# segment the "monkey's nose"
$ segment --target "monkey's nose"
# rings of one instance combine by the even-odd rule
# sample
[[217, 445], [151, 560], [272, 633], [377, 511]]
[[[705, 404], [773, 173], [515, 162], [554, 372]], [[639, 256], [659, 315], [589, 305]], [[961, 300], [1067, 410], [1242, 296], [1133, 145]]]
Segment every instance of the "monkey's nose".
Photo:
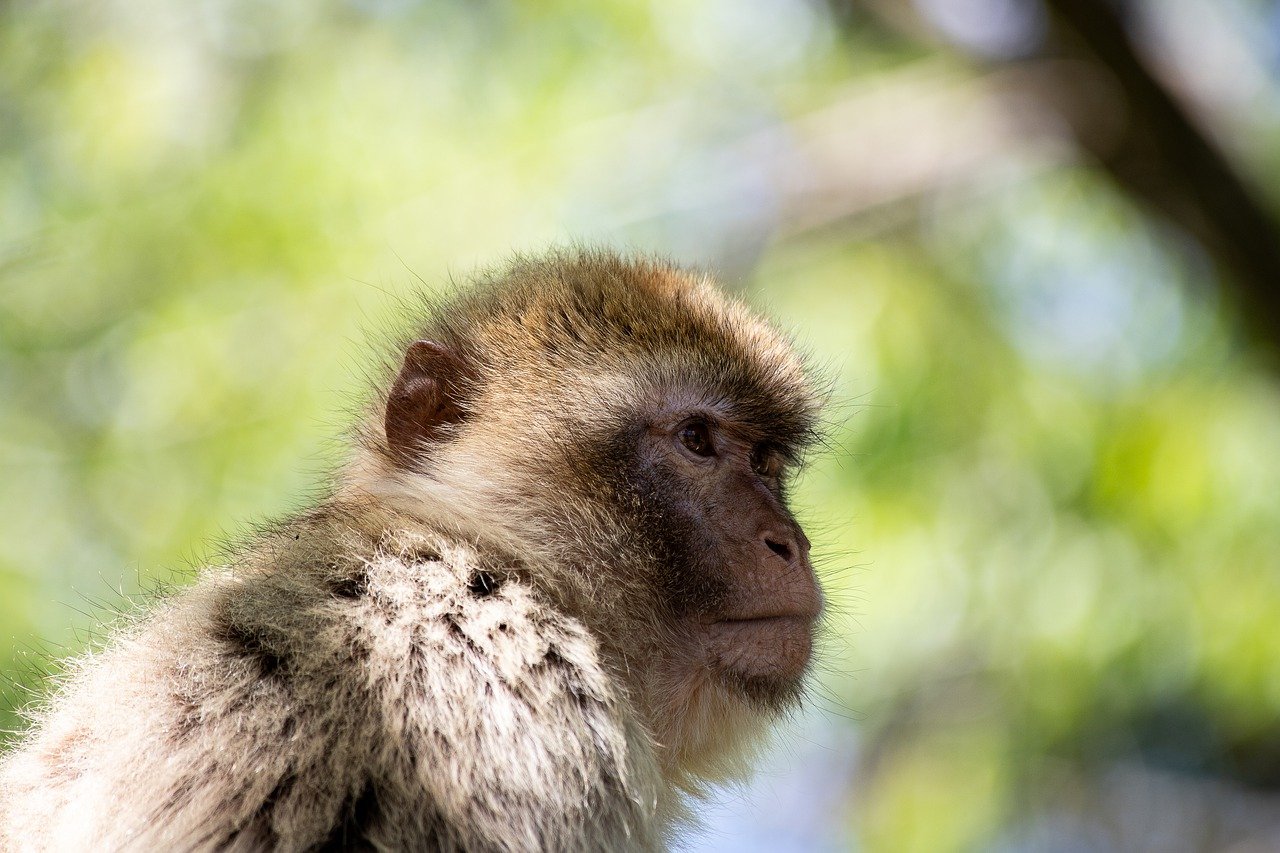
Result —
[[766, 530], [760, 536], [760, 542], [764, 542], [764, 547], [781, 557], [789, 564], [799, 558], [807, 561], [809, 557], [809, 539], [799, 530], [784, 532], [780, 530]]
[[764, 540], [767, 547], [776, 554], [788, 562], [792, 559], [793, 553], [793, 549], [790, 543], [779, 541], [766, 533]]
[[762, 537], [764, 543], [768, 549], [788, 563], [793, 561], [800, 549], [795, 537], [767, 532]]

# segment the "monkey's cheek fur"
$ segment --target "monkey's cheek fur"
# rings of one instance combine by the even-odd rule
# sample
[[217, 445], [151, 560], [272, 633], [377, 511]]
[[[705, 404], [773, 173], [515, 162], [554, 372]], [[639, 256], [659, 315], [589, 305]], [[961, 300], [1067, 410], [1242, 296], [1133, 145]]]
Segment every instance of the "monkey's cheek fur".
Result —
[[712, 666], [746, 679], [764, 679], [776, 682], [796, 682], [802, 677], [810, 659], [814, 626], [813, 621], [805, 617], [793, 616], [779, 616], [769, 618], [719, 621], [707, 626], [707, 650]]

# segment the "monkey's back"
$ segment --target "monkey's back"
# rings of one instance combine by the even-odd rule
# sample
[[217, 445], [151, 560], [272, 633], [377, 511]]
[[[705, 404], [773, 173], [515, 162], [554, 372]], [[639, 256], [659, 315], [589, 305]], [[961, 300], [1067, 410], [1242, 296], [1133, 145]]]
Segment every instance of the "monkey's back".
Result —
[[204, 577], [76, 665], [53, 705], [0, 768], [0, 846], [5, 849], [150, 850], [367, 848], [472, 850], [641, 849], [656, 846], [659, 775], [650, 745], [601, 663], [595, 641], [578, 621], [549, 607], [512, 566], [482, 561], [470, 548], [408, 524], [370, 523], [356, 513], [335, 508], [278, 528], [237, 564]]

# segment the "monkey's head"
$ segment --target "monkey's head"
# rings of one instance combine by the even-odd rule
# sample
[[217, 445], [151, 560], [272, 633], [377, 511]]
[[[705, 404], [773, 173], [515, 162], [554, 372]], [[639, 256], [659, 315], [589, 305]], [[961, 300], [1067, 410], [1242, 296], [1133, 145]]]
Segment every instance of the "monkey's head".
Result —
[[386, 399], [381, 435], [376, 440], [381, 495], [399, 509], [518, 558], [533, 582], [592, 629], [656, 729], [664, 731], [663, 714], [682, 717], [664, 736], [695, 752], [711, 748], [724, 715], [757, 715], [784, 707], [799, 695], [823, 601], [809, 558], [810, 544], [787, 505], [787, 484], [817, 429], [819, 399], [800, 360], [777, 331], [703, 279], [662, 264], [599, 254], [576, 254], [518, 263], [430, 306], [430, 320], [405, 355]]

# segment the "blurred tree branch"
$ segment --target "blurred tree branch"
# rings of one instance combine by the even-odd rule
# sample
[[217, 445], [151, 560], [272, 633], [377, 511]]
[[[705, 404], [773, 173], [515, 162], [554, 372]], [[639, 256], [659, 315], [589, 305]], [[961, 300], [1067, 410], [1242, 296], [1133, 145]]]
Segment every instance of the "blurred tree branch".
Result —
[[[1032, 62], [1040, 68], [1025, 76], [1027, 93], [1061, 119], [1077, 144], [1132, 197], [1197, 240], [1225, 273], [1223, 282], [1235, 291], [1246, 325], [1274, 352], [1280, 352], [1280, 228], [1274, 215], [1160, 79], [1145, 65], [1126, 20], [1132, 4], [1123, 0], [1043, 0], [1049, 21], [1048, 33], [1030, 54], [1000, 63], [1023, 67]], [[934, 40], [927, 26], [904, 0], [832, 0], [839, 20], [850, 21], [851, 7], [873, 13], [883, 24], [915, 40]]]

